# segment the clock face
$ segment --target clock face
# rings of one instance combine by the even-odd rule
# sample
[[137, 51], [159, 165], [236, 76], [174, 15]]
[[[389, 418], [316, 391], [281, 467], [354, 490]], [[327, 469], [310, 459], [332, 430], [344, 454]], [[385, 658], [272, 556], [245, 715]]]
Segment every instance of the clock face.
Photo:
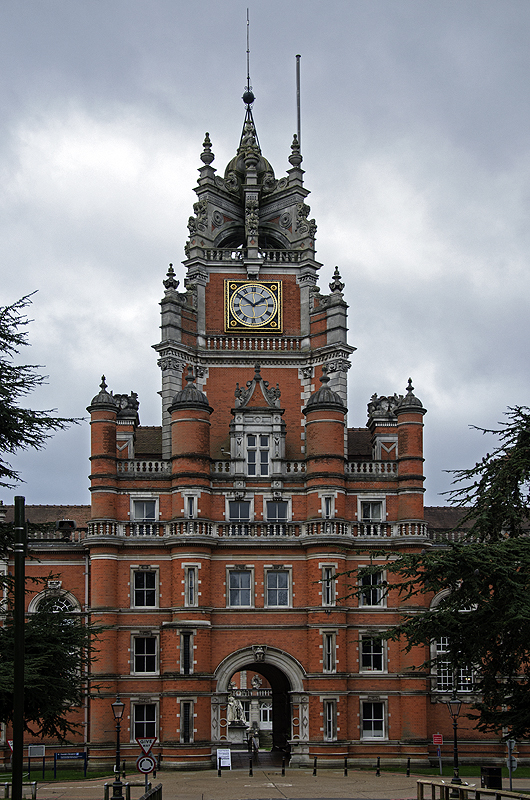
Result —
[[264, 329], [272, 331], [281, 332], [281, 281], [256, 282], [248, 281], [225, 281], [225, 331], [237, 331], [253, 329]]

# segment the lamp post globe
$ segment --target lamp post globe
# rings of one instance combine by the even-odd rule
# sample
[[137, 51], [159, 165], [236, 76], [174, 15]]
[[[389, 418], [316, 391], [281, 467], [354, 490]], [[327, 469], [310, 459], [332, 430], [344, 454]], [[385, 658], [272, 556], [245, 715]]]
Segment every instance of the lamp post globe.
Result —
[[115, 701], [111, 705], [114, 718], [116, 722], [116, 754], [115, 771], [115, 779], [112, 785], [113, 789], [112, 800], [123, 800], [123, 785], [120, 779], [120, 739], [121, 721], [124, 711], [125, 706], [118, 694]]

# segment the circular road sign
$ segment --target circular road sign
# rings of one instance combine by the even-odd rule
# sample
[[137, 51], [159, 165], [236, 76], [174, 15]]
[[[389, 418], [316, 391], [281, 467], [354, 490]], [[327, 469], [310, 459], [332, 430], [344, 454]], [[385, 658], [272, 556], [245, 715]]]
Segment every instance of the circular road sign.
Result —
[[142, 754], [136, 761], [136, 766], [139, 771], [145, 774], [150, 773], [156, 769], [156, 763], [154, 758], [150, 755], [146, 755]]

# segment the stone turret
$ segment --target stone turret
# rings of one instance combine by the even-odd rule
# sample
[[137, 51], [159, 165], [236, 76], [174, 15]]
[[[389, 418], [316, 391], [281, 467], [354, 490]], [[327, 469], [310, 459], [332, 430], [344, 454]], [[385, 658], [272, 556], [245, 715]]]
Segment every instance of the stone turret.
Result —
[[426, 411], [421, 402], [413, 393], [412, 381], [409, 377], [406, 396], [400, 397], [395, 409], [398, 422], [398, 521], [414, 521], [423, 520], [424, 515], [423, 510], [424, 479], [423, 470], [423, 417]]
[[[325, 364], [322, 368], [321, 386], [309, 399], [303, 411], [306, 418], [306, 470], [308, 487], [317, 486], [324, 491], [333, 487], [344, 487], [344, 452], [345, 428], [347, 409], [340, 395], [328, 386], [329, 380]], [[309, 494], [308, 499], [309, 516], [316, 516], [319, 509], [315, 494]]]
[[[186, 488], [199, 492], [209, 490], [210, 482], [210, 416], [213, 410], [209, 405], [206, 395], [198, 389], [194, 382], [193, 370], [190, 365], [186, 378], [186, 386], [176, 393], [169, 410], [171, 416], [172, 450], [173, 503], [172, 516], [177, 518], [182, 516], [183, 500]], [[205, 497], [200, 506], [203, 516], [209, 516], [209, 505]]]
[[116, 398], [107, 391], [106, 376], [102, 376], [100, 391], [92, 400], [87, 409], [91, 417], [91, 476], [91, 493], [92, 519], [116, 520], [117, 474], [117, 420], [119, 407]]

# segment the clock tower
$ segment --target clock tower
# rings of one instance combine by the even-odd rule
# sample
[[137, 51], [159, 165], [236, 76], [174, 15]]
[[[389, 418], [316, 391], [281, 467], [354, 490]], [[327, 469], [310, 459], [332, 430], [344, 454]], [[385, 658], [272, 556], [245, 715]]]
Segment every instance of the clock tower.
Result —
[[[346, 405], [347, 375], [352, 347], [347, 344], [346, 307], [342, 292], [343, 284], [336, 268], [329, 295], [321, 295], [316, 283], [320, 265], [315, 258], [316, 225], [306, 201], [308, 192], [303, 183], [302, 157], [296, 135], [292, 143], [287, 174], [277, 179], [268, 160], [262, 154], [250, 105], [248, 103], [238, 151], [221, 175], [216, 174], [210, 136], [205, 134], [194, 214], [188, 221], [189, 237], [185, 247], [185, 293], [179, 293], [172, 268], [166, 281], [166, 292], [162, 304], [162, 340], [157, 347], [162, 375], [163, 436], [164, 456], [170, 457], [171, 445], [169, 406], [176, 391], [181, 388], [187, 365], [193, 366], [198, 386], [210, 397], [223, 396], [237, 383], [244, 385], [259, 361], [263, 378], [280, 384], [285, 410], [287, 459], [302, 459], [305, 452], [305, 418], [301, 410], [317, 386], [323, 364], [327, 367], [331, 389], [336, 390]], [[212, 457], [221, 459], [229, 446], [230, 404], [224, 404], [211, 418]]]

